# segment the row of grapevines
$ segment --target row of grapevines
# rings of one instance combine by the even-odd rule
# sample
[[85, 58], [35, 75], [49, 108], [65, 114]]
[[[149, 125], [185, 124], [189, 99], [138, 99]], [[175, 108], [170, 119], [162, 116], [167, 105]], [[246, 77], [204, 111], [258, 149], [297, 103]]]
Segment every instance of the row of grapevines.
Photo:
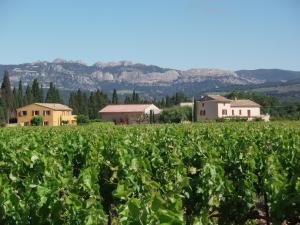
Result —
[[299, 222], [300, 208], [300, 131], [297, 126], [290, 127], [283, 124], [240, 123], [183, 125], [122, 126], [102, 125], [93, 125], [78, 127], [1, 129], [0, 134], [0, 224], [166, 224], [255, 224], [261, 221], [267, 223], [280, 224], [284, 222], [294, 224]]

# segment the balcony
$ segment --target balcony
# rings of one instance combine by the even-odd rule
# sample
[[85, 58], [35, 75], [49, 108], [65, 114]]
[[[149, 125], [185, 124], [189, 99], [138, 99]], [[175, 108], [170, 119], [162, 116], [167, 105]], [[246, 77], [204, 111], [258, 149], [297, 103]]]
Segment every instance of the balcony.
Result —
[[77, 118], [76, 120], [76, 115], [62, 115], [60, 119], [61, 119], [62, 123], [65, 123], [62, 121], [66, 121], [66, 124], [76, 124]]

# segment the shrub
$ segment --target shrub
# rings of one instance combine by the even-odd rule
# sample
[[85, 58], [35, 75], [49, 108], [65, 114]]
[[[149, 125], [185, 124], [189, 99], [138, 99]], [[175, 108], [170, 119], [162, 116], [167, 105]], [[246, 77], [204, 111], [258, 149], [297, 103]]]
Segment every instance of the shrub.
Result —
[[43, 123], [43, 117], [41, 116], [34, 116], [32, 117], [30, 122], [32, 126], [41, 126]]
[[85, 115], [77, 115], [77, 124], [86, 124], [90, 122], [89, 117]]
[[67, 125], [69, 123], [68, 120], [62, 120], [61, 123], [61, 125]]
[[179, 123], [183, 121], [191, 121], [192, 117], [192, 109], [189, 107], [173, 107], [163, 110], [163, 111], [159, 117], [160, 122], [165, 123]]
[[6, 125], [7, 124], [3, 121], [0, 121], [0, 127], [5, 127]]
[[217, 118], [216, 121], [217, 122], [239, 122], [248, 121], [248, 118], [246, 117], [225, 117], [221, 118]]

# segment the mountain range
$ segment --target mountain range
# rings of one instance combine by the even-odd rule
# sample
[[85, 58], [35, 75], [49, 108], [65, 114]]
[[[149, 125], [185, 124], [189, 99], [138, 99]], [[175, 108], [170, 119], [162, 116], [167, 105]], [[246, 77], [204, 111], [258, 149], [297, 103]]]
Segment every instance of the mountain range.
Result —
[[291, 85], [293, 93], [292, 98], [300, 96], [300, 72], [294, 71], [275, 69], [242, 70], [234, 71], [219, 69], [209, 69], [205, 68], [197, 69], [181, 70], [137, 63], [128, 61], [110, 62], [106, 63], [98, 62], [92, 65], [88, 65], [81, 61], [71, 61], [60, 59], [56, 59], [52, 62], [40, 61], [15, 65], [0, 65], [0, 79], [3, 75], [3, 71], [8, 69], [12, 85], [17, 86], [18, 81], [21, 79], [24, 85], [30, 84], [35, 78], [42, 84], [44, 88], [48, 87], [51, 81], [62, 91], [69, 92], [80, 88], [86, 91], [92, 91], [96, 89], [100, 89], [111, 94], [113, 87], [117, 89], [120, 95], [131, 94], [133, 88], [146, 98], [158, 98], [162, 96], [173, 94], [176, 91], [183, 91], [189, 96], [198, 95], [209, 92], [226, 92], [234, 89], [243, 90], [256, 90], [276, 94], [276, 92], [282, 93], [289, 92]]

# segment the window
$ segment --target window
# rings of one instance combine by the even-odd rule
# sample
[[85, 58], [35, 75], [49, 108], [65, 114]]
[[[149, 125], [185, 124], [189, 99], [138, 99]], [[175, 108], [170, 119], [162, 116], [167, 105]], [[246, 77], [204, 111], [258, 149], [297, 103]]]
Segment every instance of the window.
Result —
[[19, 118], [20, 117], [23, 116], [27, 116], [27, 111], [21, 111], [19, 112], [18, 113]]
[[251, 117], [251, 110], [247, 110], [247, 113], [248, 117]]
[[234, 110], [232, 110], [232, 116], [234, 116]]
[[34, 116], [39, 115], [39, 111], [32, 111], [32, 116]]
[[240, 109], [239, 111], [239, 115], [242, 115], [242, 111]]
[[47, 116], [51, 115], [51, 114], [50, 110], [44, 110], [43, 113], [44, 117], [46, 114]]
[[225, 109], [222, 110], [222, 115], [227, 115], [227, 110]]
[[29, 126], [31, 124], [28, 122], [24, 122], [24, 126]]
[[48, 126], [49, 124], [49, 122], [47, 121], [45, 121], [43, 122], [44, 126]]
[[202, 103], [202, 107], [204, 107], [204, 103]]
[[206, 111], [204, 110], [200, 110], [200, 116], [205, 116], [206, 115]]

